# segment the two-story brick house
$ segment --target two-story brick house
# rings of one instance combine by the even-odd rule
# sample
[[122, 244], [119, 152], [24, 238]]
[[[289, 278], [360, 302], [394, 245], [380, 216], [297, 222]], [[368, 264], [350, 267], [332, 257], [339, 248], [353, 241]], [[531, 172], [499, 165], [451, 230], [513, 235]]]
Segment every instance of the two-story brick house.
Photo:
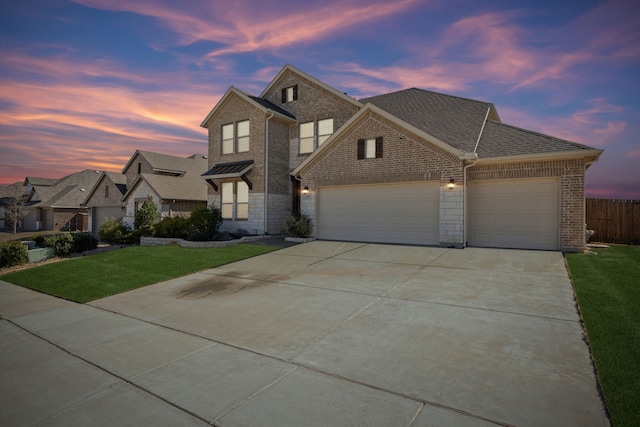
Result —
[[581, 250], [584, 246], [584, 179], [586, 168], [600, 157], [601, 150], [503, 124], [493, 104], [413, 88], [358, 101], [287, 64], [257, 98], [231, 87], [201, 124], [209, 130], [209, 170], [203, 176], [210, 185], [209, 200], [222, 207], [225, 227], [231, 229], [243, 228], [255, 233], [282, 233], [289, 214], [299, 209], [314, 219], [314, 235], [320, 239], [450, 246], [454, 247], [477, 246], [563, 250]]

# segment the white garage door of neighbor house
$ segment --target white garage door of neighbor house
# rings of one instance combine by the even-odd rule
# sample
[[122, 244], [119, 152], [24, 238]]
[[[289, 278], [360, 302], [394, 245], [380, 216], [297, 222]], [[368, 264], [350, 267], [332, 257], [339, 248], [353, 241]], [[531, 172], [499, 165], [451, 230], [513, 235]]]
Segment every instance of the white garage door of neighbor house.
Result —
[[99, 231], [100, 227], [105, 220], [109, 217], [113, 217], [117, 219], [121, 218], [123, 216], [124, 212], [121, 207], [114, 207], [102, 206], [100, 207], [94, 207], [93, 213], [92, 224], [92, 231], [97, 233]]
[[557, 178], [540, 179], [498, 180], [469, 182], [469, 245], [487, 247], [555, 250], [559, 249], [559, 182]]
[[396, 183], [384, 184], [319, 187], [317, 197], [317, 235], [318, 239], [370, 242], [435, 245], [439, 243], [439, 182], [423, 182]]

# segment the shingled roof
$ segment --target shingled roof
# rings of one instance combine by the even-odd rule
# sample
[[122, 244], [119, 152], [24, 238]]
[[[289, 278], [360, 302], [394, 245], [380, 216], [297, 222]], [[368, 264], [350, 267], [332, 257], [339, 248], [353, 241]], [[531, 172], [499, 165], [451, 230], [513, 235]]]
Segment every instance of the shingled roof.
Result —
[[588, 146], [557, 138], [547, 135], [523, 129], [502, 123], [487, 121], [477, 148], [477, 153], [480, 158], [488, 158], [535, 154], [567, 152], [586, 150], [593, 150], [593, 148]]
[[35, 205], [43, 207], [79, 207], [84, 201], [88, 193], [94, 186], [103, 172], [89, 169], [83, 171], [74, 173], [59, 179], [52, 185], [33, 185], [31, 200], [36, 202]]
[[494, 106], [490, 103], [447, 95], [415, 88], [409, 89], [359, 100], [363, 103], [371, 103], [421, 130], [462, 151], [473, 152], [488, 111]]
[[142, 181], [146, 181], [147, 183], [161, 199], [165, 199], [207, 201], [207, 189], [206, 185], [200, 178], [200, 174], [188, 173], [180, 177], [142, 173], [138, 178], [128, 193], [129, 193]]
[[[180, 175], [190, 171], [196, 171], [196, 169], [203, 169], [197, 173], [201, 173], [206, 170], [208, 162], [206, 156], [198, 154], [193, 155], [185, 158], [153, 152], [138, 150], [135, 152], [145, 158], [156, 172], [160, 172], [175, 173], [176, 175]], [[135, 157], [135, 153], [123, 169], [123, 174]]]

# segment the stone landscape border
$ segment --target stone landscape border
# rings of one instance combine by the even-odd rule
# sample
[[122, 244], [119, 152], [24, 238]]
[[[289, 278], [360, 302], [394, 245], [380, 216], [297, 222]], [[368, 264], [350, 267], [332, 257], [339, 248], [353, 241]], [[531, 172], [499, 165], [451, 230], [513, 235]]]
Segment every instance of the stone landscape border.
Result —
[[265, 236], [246, 236], [239, 239], [223, 241], [188, 241], [183, 239], [177, 238], [144, 237], [141, 237], [140, 242], [140, 246], [159, 246], [178, 245], [184, 248], [213, 248], [233, 246], [242, 243], [251, 242], [263, 239]]

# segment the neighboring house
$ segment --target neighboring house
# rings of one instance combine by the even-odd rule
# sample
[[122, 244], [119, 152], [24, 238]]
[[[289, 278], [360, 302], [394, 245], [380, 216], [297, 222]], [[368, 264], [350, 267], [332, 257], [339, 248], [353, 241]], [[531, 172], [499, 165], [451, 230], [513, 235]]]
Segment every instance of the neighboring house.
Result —
[[29, 177], [25, 179], [24, 185], [30, 194], [27, 201], [30, 211], [23, 221], [23, 230], [28, 231], [50, 230], [69, 231], [88, 231], [88, 210], [83, 204], [87, 194], [94, 186], [102, 172], [94, 170], [85, 170], [64, 177], [58, 180]]
[[[7, 211], [14, 202], [16, 198], [26, 194], [25, 188], [23, 182], [18, 182], [13, 184], [5, 186], [0, 186], [0, 230], [12, 230], [12, 223], [7, 216]], [[22, 228], [21, 221], [20, 222], [18, 228]]]
[[314, 219], [314, 235], [320, 239], [465, 247], [469, 246], [581, 251], [585, 244], [585, 170], [602, 155], [600, 150], [502, 123], [494, 104], [413, 88], [357, 101], [290, 65], [285, 65], [258, 98], [231, 87], [200, 125], [209, 130], [209, 170], [202, 176], [210, 185], [209, 200], [222, 207], [225, 229], [244, 228], [259, 233], [282, 233], [290, 213], [300, 210]]
[[110, 217], [118, 219], [123, 218], [125, 211], [125, 206], [121, 200], [126, 192], [126, 177], [123, 173], [105, 172], [104, 171], [94, 186], [88, 193], [84, 203], [88, 209], [88, 219], [89, 231], [97, 233], [105, 220]]
[[206, 156], [198, 154], [185, 158], [137, 150], [125, 166], [122, 172], [126, 179], [126, 191], [122, 197], [122, 204], [124, 211], [121, 215], [126, 223], [133, 227], [135, 219], [135, 213], [140, 205], [150, 196], [157, 206], [161, 217], [186, 216], [197, 207], [207, 204], [207, 186], [199, 176], [207, 169], [208, 162]]

